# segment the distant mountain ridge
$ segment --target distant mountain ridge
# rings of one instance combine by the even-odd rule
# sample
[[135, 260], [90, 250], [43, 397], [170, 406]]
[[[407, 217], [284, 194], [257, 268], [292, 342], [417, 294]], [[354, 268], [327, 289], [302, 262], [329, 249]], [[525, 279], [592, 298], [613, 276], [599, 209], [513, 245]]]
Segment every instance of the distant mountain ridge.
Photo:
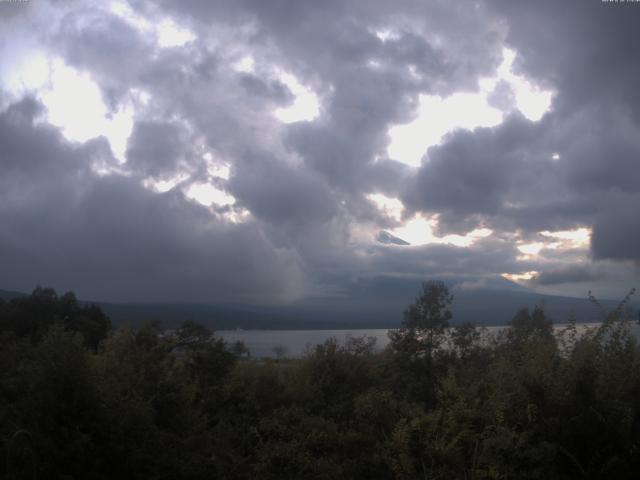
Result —
[[20, 292], [14, 291], [9, 291], [0, 289], [0, 299], [7, 301], [12, 299], [14, 298], [18, 298], [26, 296], [28, 296], [28, 294]]
[[[343, 329], [396, 328], [400, 326], [404, 311], [414, 300], [421, 283], [413, 279], [385, 277], [354, 281], [342, 296], [309, 298], [285, 305], [205, 304], [172, 302], [120, 303], [82, 301], [99, 305], [117, 326], [127, 325], [136, 326], [148, 321], [157, 321], [168, 327], [174, 326], [185, 320], [197, 321], [217, 330], [239, 329]], [[453, 317], [452, 324], [470, 322], [480, 325], [500, 325], [508, 323], [520, 308], [542, 305], [550, 318], [557, 323], [564, 323], [572, 317], [581, 322], [601, 321], [600, 311], [587, 299], [547, 295], [536, 293], [500, 277], [480, 281], [465, 279], [451, 279], [447, 282], [454, 297], [452, 308]], [[26, 295], [25, 293], [0, 290], [0, 297], [5, 300]], [[618, 301], [602, 300], [601, 305], [609, 311], [618, 306]], [[631, 305], [637, 310], [640, 305], [633, 301]]]

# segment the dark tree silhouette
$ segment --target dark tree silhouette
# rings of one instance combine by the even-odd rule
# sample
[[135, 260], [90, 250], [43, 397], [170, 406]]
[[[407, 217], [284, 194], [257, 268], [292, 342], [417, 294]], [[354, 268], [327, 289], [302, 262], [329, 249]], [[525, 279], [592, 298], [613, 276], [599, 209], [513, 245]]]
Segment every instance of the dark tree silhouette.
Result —
[[422, 290], [414, 302], [404, 313], [404, 320], [401, 329], [389, 332], [389, 334], [393, 348], [410, 356], [431, 359], [435, 350], [439, 347], [444, 339], [444, 334], [452, 315], [449, 309], [454, 297], [449, 293], [448, 287], [442, 281], [428, 281], [422, 283]]

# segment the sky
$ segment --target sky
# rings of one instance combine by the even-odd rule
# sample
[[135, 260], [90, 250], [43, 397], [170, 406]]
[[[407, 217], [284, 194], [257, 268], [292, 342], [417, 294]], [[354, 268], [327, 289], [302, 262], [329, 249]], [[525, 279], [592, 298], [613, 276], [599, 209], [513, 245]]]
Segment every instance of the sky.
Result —
[[353, 284], [434, 279], [453, 280], [474, 289], [502, 276], [536, 292], [584, 297], [590, 289], [599, 297], [622, 298], [631, 287], [640, 286], [640, 71], [638, 55], [640, 3], [591, 0], [546, 1], [354, 0], [48, 0], [0, 1], [0, 287], [28, 292], [38, 283], [94, 300], [221, 302], [285, 304], [307, 298], [334, 298], [347, 295]]

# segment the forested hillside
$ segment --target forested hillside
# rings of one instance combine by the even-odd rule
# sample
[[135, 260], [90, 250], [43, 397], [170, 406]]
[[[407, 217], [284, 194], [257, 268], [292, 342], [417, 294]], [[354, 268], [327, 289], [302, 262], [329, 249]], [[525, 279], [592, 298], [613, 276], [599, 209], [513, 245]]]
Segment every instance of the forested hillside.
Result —
[[405, 313], [403, 327], [391, 333], [391, 346], [377, 354], [370, 339], [356, 338], [343, 345], [330, 340], [299, 359], [252, 360], [242, 345], [227, 345], [207, 328], [189, 321], [170, 333], [151, 323], [137, 329], [114, 329], [99, 307], [79, 306], [72, 293], [59, 296], [51, 289], [36, 289], [31, 296], [0, 302], [0, 472], [7, 478], [96, 479], [119, 478], [144, 479], [378, 479], [635, 478], [640, 464], [640, 350], [625, 321], [632, 315], [622, 306], [610, 312], [602, 325], [581, 336], [570, 322], [560, 342], [553, 336], [549, 319], [541, 308], [514, 311], [511, 328], [492, 338], [483, 338], [473, 325], [456, 326], [448, 337], [452, 297], [443, 283], [427, 282]]

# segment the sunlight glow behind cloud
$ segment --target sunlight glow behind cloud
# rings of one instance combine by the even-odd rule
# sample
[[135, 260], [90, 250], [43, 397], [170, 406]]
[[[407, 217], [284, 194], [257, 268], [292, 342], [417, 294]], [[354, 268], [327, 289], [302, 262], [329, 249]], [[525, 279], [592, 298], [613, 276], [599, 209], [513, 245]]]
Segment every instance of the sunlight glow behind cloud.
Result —
[[388, 132], [391, 139], [388, 149], [390, 157], [412, 166], [419, 166], [421, 159], [428, 147], [439, 144], [446, 134], [459, 128], [471, 129], [482, 126], [487, 127], [495, 126], [502, 122], [502, 113], [488, 104], [486, 97], [481, 94], [457, 93], [443, 99], [439, 96], [421, 95], [419, 100], [420, 104], [418, 118], [411, 123], [392, 127]]
[[195, 39], [195, 35], [188, 30], [180, 27], [171, 20], [165, 20], [156, 27], [156, 33], [159, 46], [165, 48], [182, 46]]
[[541, 235], [558, 241], [546, 245], [546, 248], [552, 248], [556, 249], [561, 248], [565, 249], [574, 248], [586, 248], [589, 246], [591, 235], [591, 229], [582, 227], [574, 230], [556, 231], [555, 232], [547, 231], [540, 232]]
[[538, 254], [545, 246], [545, 244], [541, 242], [534, 242], [532, 243], [524, 244], [517, 246], [518, 250], [524, 254], [533, 256]]
[[524, 281], [530, 280], [537, 276], [540, 273], [536, 271], [526, 271], [528, 272], [513, 273], [515, 274], [506, 273], [502, 273], [501, 276], [511, 281], [518, 283]]
[[110, 115], [103, 101], [99, 87], [92, 80], [88, 74], [81, 73], [58, 60], [54, 60], [49, 66], [50, 75], [48, 88], [40, 91], [40, 99], [47, 109], [47, 122], [59, 127], [66, 138], [73, 141], [83, 142], [102, 135], [108, 139], [115, 157], [124, 163], [127, 142], [133, 127], [133, 109], [129, 107], [124, 108], [115, 113]]
[[284, 123], [292, 123], [302, 121], [312, 121], [319, 115], [320, 107], [319, 101], [317, 96], [310, 88], [303, 86], [295, 76], [285, 72], [281, 72], [280, 77], [281, 81], [288, 87], [295, 97], [293, 104], [287, 107], [279, 108], [274, 113], [277, 118]]
[[255, 62], [252, 56], [248, 55], [242, 58], [233, 65], [233, 68], [237, 71], [247, 73], [253, 73], [254, 69]]
[[386, 196], [382, 194], [377, 193], [375, 194], [368, 194], [367, 198], [374, 203], [379, 210], [386, 215], [400, 222], [404, 210], [404, 206], [400, 200], [396, 198], [391, 198]]
[[176, 24], [172, 19], [165, 19], [157, 23], [153, 23], [144, 17], [135, 13], [128, 3], [124, 2], [112, 2], [110, 5], [110, 11], [138, 29], [140, 31], [146, 34], [155, 36], [156, 42], [159, 47], [164, 48], [178, 47], [195, 40], [196, 36], [189, 30]]
[[35, 91], [45, 86], [48, 81], [50, 72], [50, 65], [45, 55], [41, 53], [34, 53], [32, 52], [19, 61], [14, 62], [11, 69], [2, 72], [2, 77], [3, 87], [14, 96], [19, 97], [27, 93]]
[[507, 83], [514, 92], [516, 108], [529, 120], [538, 121], [551, 108], [552, 92], [541, 89], [524, 78], [513, 73], [512, 67], [516, 54], [513, 50], [504, 48], [503, 53], [503, 60], [494, 77], [481, 79], [478, 92], [459, 92], [444, 98], [433, 95], [420, 95], [417, 118], [413, 122], [393, 126], [389, 130], [390, 142], [387, 150], [390, 157], [411, 166], [420, 166], [421, 160], [429, 147], [440, 143], [445, 135], [458, 129], [472, 130], [479, 127], [494, 127], [503, 122], [504, 112], [489, 104], [489, 97], [501, 80]]
[[553, 92], [544, 90], [530, 82], [524, 77], [514, 74], [512, 70], [513, 64], [517, 54], [514, 50], [505, 48], [503, 51], [503, 61], [498, 70], [498, 79], [507, 81], [515, 93], [517, 107], [524, 116], [533, 121], [538, 121], [550, 109], [553, 95]]
[[195, 200], [203, 205], [208, 206], [216, 205], [223, 206], [235, 204], [235, 198], [227, 193], [208, 183], [197, 183], [192, 185], [186, 190], [185, 195], [189, 198]]
[[399, 38], [399, 34], [395, 31], [390, 29], [381, 29], [379, 30], [375, 30], [374, 32], [377, 37], [383, 42]]
[[155, 180], [152, 178], [145, 179], [143, 182], [143, 186], [156, 192], [160, 193], [164, 193], [174, 188], [179, 184], [187, 179], [188, 175], [183, 174], [169, 179]]
[[432, 232], [437, 224], [437, 220], [433, 218], [428, 219], [421, 215], [416, 215], [402, 226], [396, 229], [390, 230], [391, 234], [406, 241], [412, 245], [441, 244], [449, 244], [460, 247], [469, 247], [478, 240], [486, 237], [492, 234], [492, 230], [484, 228], [479, 229], [475, 229], [465, 235], [447, 235], [443, 237], [438, 237]]
[[207, 170], [210, 176], [219, 177], [227, 181], [230, 177], [230, 169], [229, 165], [224, 165], [212, 164], [207, 167]]

